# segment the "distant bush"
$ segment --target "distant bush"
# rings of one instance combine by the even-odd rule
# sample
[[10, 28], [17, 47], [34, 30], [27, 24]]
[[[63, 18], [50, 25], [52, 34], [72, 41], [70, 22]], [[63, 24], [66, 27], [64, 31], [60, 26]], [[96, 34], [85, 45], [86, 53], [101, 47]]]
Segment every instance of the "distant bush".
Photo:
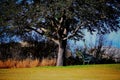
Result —
[[34, 59], [38, 58], [36, 59], [42, 59], [43, 57], [47, 58], [45, 57], [52, 57], [52, 58], [56, 57], [56, 54], [57, 48], [55, 44], [51, 42], [28, 42], [29, 45], [25, 46], [21, 46], [21, 45], [20, 43], [13, 42], [9, 43], [3, 44], [4, 43], [0, 44], [0, 60], [4, 60], [2, 61], [9, 59], [21, 60], [29, 58]]
[[39, 42], [33, 41], [35, 42], [30, 41], [28, 42], [24, 42], [28, 44], [26, 46], [24, 43], [24, 46], [20, 43], [13, 42], [9, 43], [1, 43], [0, 46], [0, 68], [17, 68], [28, 67], [43, 66], [50, 66], [50, 65], [54, 66], [56, 64], [57, 46], [57, 45], [50, 41], [44, 42], [45, 41], [41, 42]]

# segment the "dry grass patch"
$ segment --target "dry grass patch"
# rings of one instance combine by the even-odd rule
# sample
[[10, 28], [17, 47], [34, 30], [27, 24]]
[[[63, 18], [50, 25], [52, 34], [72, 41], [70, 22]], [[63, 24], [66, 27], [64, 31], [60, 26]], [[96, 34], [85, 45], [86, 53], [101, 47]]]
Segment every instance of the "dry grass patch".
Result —
[[41, 61], [38, 59], [33, 59], [35, 60], [31, 59], [26, 59], [18, 61], [20, 60], [17, 60], [9, 59], [5, 61], [0, 61], [0, 68], [26, 68], [31, 67], [44, 66], [55, 66], [56, 64], [56, 59], [52, 59], [47, 58], [43, 59]]
[[42, 59], [42, 60], [39, 65], [42, 66], [55, 66], [56, 64], [56, 59], [52, 59], [46, 58], [47, 59]]

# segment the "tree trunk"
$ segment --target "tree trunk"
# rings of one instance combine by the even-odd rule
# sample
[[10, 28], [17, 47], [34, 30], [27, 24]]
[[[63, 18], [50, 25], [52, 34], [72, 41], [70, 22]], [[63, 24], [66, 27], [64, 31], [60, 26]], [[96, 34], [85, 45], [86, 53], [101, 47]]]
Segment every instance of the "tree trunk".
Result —
[[57, 59], [57, 63], [56, 66], [65, 66], [66, 64], [66, 59], [65, 55], [66, 51], [67, 40], [61, 40], [63, 41], [59, 41], [58, 47], [59, 46]]

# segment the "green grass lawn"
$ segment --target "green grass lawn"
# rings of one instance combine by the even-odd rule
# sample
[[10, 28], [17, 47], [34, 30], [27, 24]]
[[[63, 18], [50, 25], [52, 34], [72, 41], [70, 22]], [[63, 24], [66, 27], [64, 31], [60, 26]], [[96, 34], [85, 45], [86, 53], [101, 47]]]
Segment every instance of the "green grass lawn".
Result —
[[59, 67], [43, 67], [27, 68], [23, 68], [7, 69], [0, 69], [0, 80], [120, 80], [120, 64], [106, 64], [102, 65], [85, 65], [75, 66]]

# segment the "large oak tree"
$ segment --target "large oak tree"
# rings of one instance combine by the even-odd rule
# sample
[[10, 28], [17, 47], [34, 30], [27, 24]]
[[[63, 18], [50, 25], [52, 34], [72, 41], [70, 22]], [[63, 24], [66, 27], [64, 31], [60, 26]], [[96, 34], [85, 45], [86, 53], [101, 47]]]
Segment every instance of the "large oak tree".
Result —
[[116, 31], [119, 29], [118, 22], [119, 24], [120, 10], [120, 4], [119, 0], [20, 0], [1, 0], [0, 3], [0, 35], [4, 32], [9, 33], [13, 33], [16, 35], [23, 35], [31, 31], [34, 31], [41, 35], [43, 35], [49, 39], [55, 42], [58, 46], [59, 47], [58, 51], [57, 64], [55, 65], [60, 66], [65, 65], [65, 52], [68, 38], [69, 39], [79, 40], [82, 39], [84, 35], [82, 30], [85, 29], [92, 33], [92, 32], [97, 31], [99, 35], [100, 34], [103, 34], [108, 33], [112, 31]]

